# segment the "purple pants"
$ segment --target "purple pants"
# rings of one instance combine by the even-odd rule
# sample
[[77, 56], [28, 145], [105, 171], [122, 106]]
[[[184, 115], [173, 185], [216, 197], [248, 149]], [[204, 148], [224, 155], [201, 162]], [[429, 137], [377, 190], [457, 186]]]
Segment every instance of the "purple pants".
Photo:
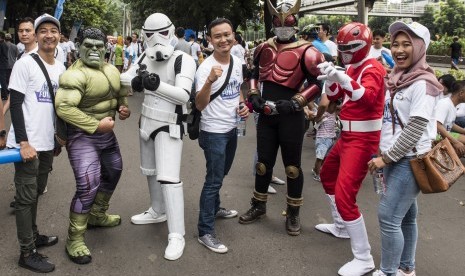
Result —
[[89, 134], [79, 129], [72, 128], [68, 130], [68, 141], [66, 146], [70, 163], [74, 173], [76, 182], [76, 192], [71, 202], [70, 210], [75, 213], [89, 213], [97, 192], [113, 193], [120, 178], [122, 171], [122, 159], [119, 146], [114, 132], [106, 133], [99, 133]]

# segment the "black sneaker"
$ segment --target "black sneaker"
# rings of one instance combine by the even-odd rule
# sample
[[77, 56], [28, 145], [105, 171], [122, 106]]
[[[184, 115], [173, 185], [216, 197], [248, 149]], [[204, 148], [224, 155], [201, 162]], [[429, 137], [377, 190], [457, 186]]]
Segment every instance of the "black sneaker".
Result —
[[36, 238], [35, 243], [36, 248], [45, 247], [55, 245], [58, 241], [58, 237], [56, 236], [50, 236], [42, 235], [38, 234]]
[[38, 273], [46, 273], [51, 272], [55, 269], [55, 265], [49, 262], [47, 257], [37, 252], [36, 249], [34, 249], [28, 253], [21, 253], [18, 263], [19, 266]]

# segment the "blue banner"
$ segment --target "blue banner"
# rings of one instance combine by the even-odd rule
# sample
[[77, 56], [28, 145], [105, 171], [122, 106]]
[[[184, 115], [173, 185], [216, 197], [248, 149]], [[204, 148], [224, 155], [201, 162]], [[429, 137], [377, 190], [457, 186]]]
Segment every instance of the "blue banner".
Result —
[[65, 0], [58, 0], [57, 6], [54, 14], [54, 17], [58, 19], [59, 20], [63, 12], [63, 7]]

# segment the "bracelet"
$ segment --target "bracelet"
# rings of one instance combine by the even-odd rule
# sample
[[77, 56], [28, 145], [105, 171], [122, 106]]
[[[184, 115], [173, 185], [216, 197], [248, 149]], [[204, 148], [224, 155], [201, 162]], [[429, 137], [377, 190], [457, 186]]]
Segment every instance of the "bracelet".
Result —
[[208, 77], [207, 77], [207, 81], [209, 81], [212, 85], [214, 81], [213, 81]]
[[247, 96], [248, 98], [253, 95], [259, 95], [259, 93], [258, 89], [250, 89], [247, 94]]

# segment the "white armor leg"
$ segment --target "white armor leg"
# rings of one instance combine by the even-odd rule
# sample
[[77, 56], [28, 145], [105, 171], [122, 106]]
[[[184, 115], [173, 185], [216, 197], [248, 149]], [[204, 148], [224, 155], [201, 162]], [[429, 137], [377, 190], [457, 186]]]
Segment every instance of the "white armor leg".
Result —
[[154, 141], [151, 139], [146, 140], [141, 137], [140, 138], [141, 166], [142, 173], [147, 176], [148, 185], [150, 194], [151, 202], [151, 207], [146, 211], [131, 217], [131, 222], [134, 224], [144, 224], [157, 223], [166, 221], [165, 209], [163, 196], [160, 184], [157, 180], [157, 175], [155, 153], [155, 148]]
[[169, 260], [174, 260], [178, 259], [182, 256], [185, 245], [184, 234], [185, 236], [184, 213], [183, 184], [182, 182], [177, 184], [165, 184], [161, 185], [166, 205], [166, 211], [168, 228], [169, 232], [168, 241], [168, 245], [165, 251], [164, 257]]

